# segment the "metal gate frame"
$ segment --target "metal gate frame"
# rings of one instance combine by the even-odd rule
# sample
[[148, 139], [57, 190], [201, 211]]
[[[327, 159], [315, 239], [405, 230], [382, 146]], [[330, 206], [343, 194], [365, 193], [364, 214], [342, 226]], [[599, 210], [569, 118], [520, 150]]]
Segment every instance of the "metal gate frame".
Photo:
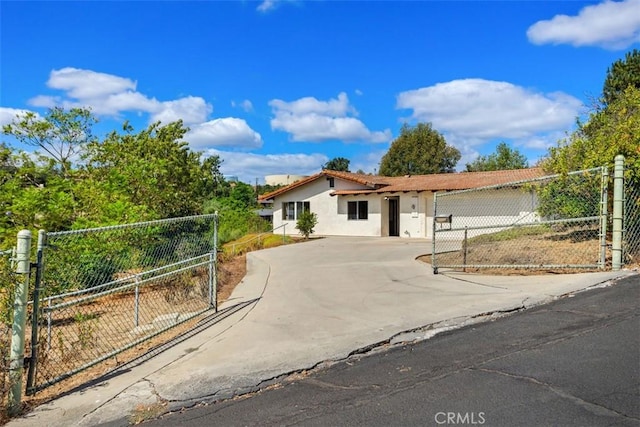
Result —
[[[35, 283], [32, 305], [31, 328], [31, 354], [27, 374], [26, 393], [32, 394], [117, 355], [205, 313], [218, 310], [217, 291], [218, 213], [213, 214], [169, 219], [89, 229], [52, 233], [41, 230], [38, 237]], [[38, 383], [38, 369], [51, 347], [52, 333], [52, 314], [58, 310], [72, 310], [77, 307], [74, 321], [83, 322], [84, 312], [79, 309], [101, 298], [117, 297], [126, 294], [134, 294], [134, 325], [139, 328], [140, 296], [145, 287], [149, 288], [164, 280], [170, 280], [195, 269], [207, 271], [207, 290], [206, 299], [197, 310], [180, 315], [175, 319], [162, 324], [153, 330], [131, 340], [108, 351], [97, 354], [92, 359], [57, 374]], [[73, 236], [93, 235], [101, 233], [122, 232], [143, 228], [157, 230], [167, 226], [196, 221], [212, 223], [212, 240], [190, 256], [164, 265], [160, 265], [117, 277], [110, 277], [86, 289], [82, 289], [55, 295], [46, 295], [47, 277], [46, 261], [47, 253], [53, 250], [52, 240]], [[43, 340], [43, 328], [48, 338]]]
[[[432, 266], [434, 274], [438, 274], [438, 269], [443, 268], [466, 269], [466, 268], [519, 269], [604, 269], [606, 264], [608, 208], [608, 199], [609, 175], [607, 167], [601, 167], [580, 171], [571, 172], [566, 175], [550, 175], [531, 180], [514, 181], [509, 183], [456, 191], [434, 193], [434, 201], [432, 253]], [[595, 216], [555, 219], [536, 218], [532, 221], [516, 221], [509, 223], [494, 223], [486, 225], [463, 224], [453, 226], [454, 221], [450, 212], [441, 212], [439, 201], [446, 200], [445, 198], [463, 194], [471, 194], [494, 190], [504, 187], [522, 187], [569, 176], [575, 176], [587, 173], [599, 173], [601, 177], [599, 200], [599, 215]], [[598, 223], [599, 253], [598, 262], [593, 264], [556, 264], [552, 263], [532, 264], [506, 264], [502, 263], [492, 264], [467, 264], [466, 259], [468, 235], [471, 231], [477, 234], [487, 233], [494, 230], [514, 229], [541, 226], [553, 226], [572, 223], [577, 224], [590, 223]], [[443, 252], [439, 251], [438, 244], [444, 240], [447, 234], [456, 238], [451, 240], [449, 252], [459, 250], [463, 252], [463, 263], [438, 263], [438, 254]], [[441, 228], [446, 224], [448, 228]]]

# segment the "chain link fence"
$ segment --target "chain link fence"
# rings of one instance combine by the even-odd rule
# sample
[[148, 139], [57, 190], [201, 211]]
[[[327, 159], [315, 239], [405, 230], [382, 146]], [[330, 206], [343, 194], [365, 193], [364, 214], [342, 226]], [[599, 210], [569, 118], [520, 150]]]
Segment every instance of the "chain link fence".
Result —
[[31, 394], [119, 354], [216, 307], [216, 269], [217, 215], [206, 215], [133, 224], [46, 234], [39, 243], [40, 270], [32, 305], [37, 315], [27, 336], [32, 336], [30, 369], [27, 381], [27, 392]]
[[628, 265], [640, 266], [640, 177], [628, 179], [625, 182], [624, 233], [624, 253], [623, 262]]
[[7, 399], [9, 391], [11, 387], [10, 378], [10, 351], [12, 335], [12, 328], [13, 312], [12, 314], [14, 292], [18, 281], [11, 261], [13, 257], [13, 250], [0, 251], [0, 353], [2, 357], [0, 360], [0, 397], [3, 410], [7, 407]]
[[604, 268], [610, 249], [606, 240], [608, 183], [608, 172], [604, 167], [562, 175], [554, 175], [531, 180], [467, 190], [438, 193], [433, 197], [435, 208], [433, 230], [432, 266], [437, 274], [439, 268], [449, 268], [469, 271], [484, 269], [546, 270], [560, 272], [577, 269], [590, 270]]

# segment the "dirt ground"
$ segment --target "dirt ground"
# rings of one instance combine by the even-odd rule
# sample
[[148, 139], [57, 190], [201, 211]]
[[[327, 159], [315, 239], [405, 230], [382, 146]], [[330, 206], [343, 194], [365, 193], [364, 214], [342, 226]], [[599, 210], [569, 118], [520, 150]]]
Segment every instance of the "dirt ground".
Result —
[[[468, 267], [463, 270], [469, 272], [496, 275], [530, 275], [578, 273], [596, 271], [601, 251], [598, 236], [591, 233], [578, 233], [570, 230], [563, 233], [559, 232], [545, 233], [536, 235], [522, 236], [513, 240], [478, 242], [470, 241], [466, 251], [466, 258], [463, 249], [437, 254], [436, 259], [436, 266], [455, 265], [499, 265], [505, 267], [495, 268], [478, 268]], [[432, 257], [431, 255], [418, 258], [423, 262], [432, 263]], [[606, 250], [606, 259], [611, 260], [610, 243]], [[528, 265], [530, 268], [509, 268], [510, 265]], [[462, 271], [462, 268], [453, 268], [457, 271]], [[605, 267], [610, 267], [609, 262]]]
[[[196, 318], [166, 332], [95, 366], [72, 376], [68, 379], [44, 389], [31, 396], [24, 396], [23, 403], [24, 413], [37, 406], [96, 381], [100, 381], [103, 376], [126, 363], [141, 357], [152, 357], [164, 344], [189, 332], [197, 325], [200, 319]], [[228, 299], [235, 288], [242, 280], [246, 274], [246, 255], [242, 254], [234, 257], [225, 257], [224, 261], [219, 263], [217, 296], [218, 305]], [[0, 424], [6, 423], [8, 418], [0, 416]]]

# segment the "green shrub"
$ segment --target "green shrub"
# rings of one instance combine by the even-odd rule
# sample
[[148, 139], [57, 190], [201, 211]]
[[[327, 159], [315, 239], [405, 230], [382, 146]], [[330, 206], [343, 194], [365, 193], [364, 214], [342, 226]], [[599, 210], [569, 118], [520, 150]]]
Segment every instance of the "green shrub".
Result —
[[314, 232], [314, 228], [318, 222], [316, 214], [309, 211], [303, 211], [299, 216], [296, 225], [296, 227], [299, 231], [304, 237], [306, 239], [308, 239], [310, 234]]

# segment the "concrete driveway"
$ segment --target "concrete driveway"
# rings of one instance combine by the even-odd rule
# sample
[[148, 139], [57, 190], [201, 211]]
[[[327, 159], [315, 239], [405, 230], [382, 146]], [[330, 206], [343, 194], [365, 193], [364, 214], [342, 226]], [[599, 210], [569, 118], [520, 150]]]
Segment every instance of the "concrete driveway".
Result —
[[25, 418], [13, 421], [10, 425], [41, 425], [46, 416], [48, 425], [92, 425], [113, 421], [118, 425], [124, 425], [128, 416], [138, 408], [164, 404], [166, 409], [175, 409], [202, 401], [209, 401], [256, 389], [274, 382], [282, 375], [313, 368], [322, 362], [346, 358], [350, 353], [388, 343], [428, 338], [439, 328], [450, 328], [488, 319], [492, 316], [541, 303], [631, 273], [627, 272], [590, 273], [567, 275], [500, 277], [465, 274], [433, 274], [430, 265], [416, 260], [419, 255], [429, 254], [431, 247], [430, 241], [393, 238], [349, 238], [329, 237], [247, 254], [248, 274], [220, 311], [242, 307], [201, 332], [151, 359], [97, 385], [42, 406]]

